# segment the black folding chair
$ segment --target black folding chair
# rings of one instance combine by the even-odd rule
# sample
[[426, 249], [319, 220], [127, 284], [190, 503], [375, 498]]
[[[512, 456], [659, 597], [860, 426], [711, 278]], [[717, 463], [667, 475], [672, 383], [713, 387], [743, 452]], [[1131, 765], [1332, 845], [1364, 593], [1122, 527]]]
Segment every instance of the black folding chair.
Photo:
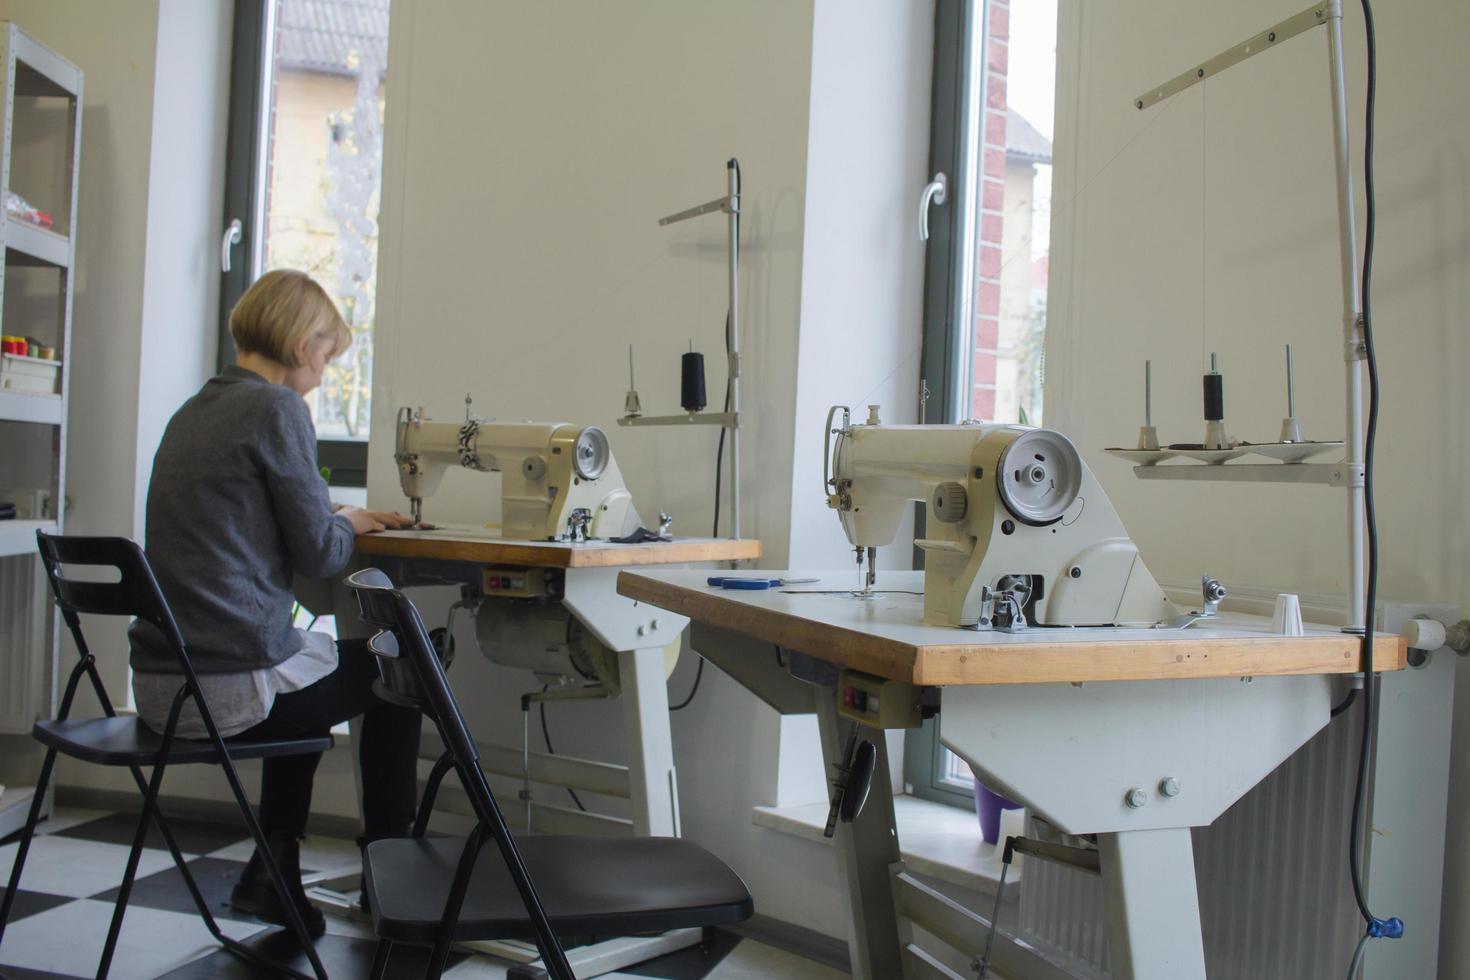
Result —
[[[166, 767], [172, 764], [221, 765], [275, 888], [310, 961], [315, 980], [327, 980], [325, 972], [251, 808], [233, 760], [322, 752], [333, 745], [331, 736], [225, 742], [199, 688], [181, 634], [141, 548], [126, 538], [55, 536], [38, 532], [38, 545], [58, 608], [78, 647], [80, 661], [70, 674], [57, 720], [36, 722], [32, 736], [48, 747], [0, 912], [0, 943], [9, 918], [58, 752], [97, 765], [129, 767], [144, 800], [97, 975], [102, 980], [110, 968], [150, 822], [157, 827], [208, 930], [222, 946], [244, 959], [263, 968], [303, 980], [312, 979], [262, 955], [221, 932], [156, 801]], [[182, 676], [163, 734], [155, 733], [136, 717], [118, 717], [100, 679], [80, 625], [79, 614], [135, 617], [156, 625], [173, 648]], [[79, 684], [85, 675], [106, 715], [99, 719], [67, 720]], [[208, 732], [208, 740], [176, 739], [175, 732], [182, 708], [192, 698]], [[69, 579], [62, 566], [111, 567], [121, 574], [114, 583]], [[141, 767], [152, 766], [151, 778], [145, 780]]]
[[[433, 946], [426, 977], [440, 977], [453, 942], [500, 939], [535, 939], [546, 971], [556, 980], [575, 980], [557, 936], [614, 937], [738, 923], [753, 915], [753, 901], [743, 882], [727, 865], [698, 845], [676, 838], [530, 837], [514, 841], [479, 763], [479, 754], [418, 611], [381, 571], [369, 568], [349, 577], [363, 621], [379, 630], [368, 645], [379, 658], [383, 686], [397, 701], [419, 704], [433, 720], [447, 749], [429, 780], [412, 837], [375, 841], [364, 852], [364, 876], [378, 945], [371, 977], [384, 977], [394, 943]], [[478, 820], [467, 839], [423, 837], [439, 782], [451, 767], [458, 774]], [[492, 840], [500, 854], [481, 861], [480, 848]]]

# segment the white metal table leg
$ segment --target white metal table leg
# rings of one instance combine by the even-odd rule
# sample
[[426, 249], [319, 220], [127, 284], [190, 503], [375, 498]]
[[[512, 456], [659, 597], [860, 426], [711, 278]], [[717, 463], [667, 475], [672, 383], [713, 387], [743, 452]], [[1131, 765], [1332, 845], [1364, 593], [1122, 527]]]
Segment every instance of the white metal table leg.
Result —
[[620, 670], [630, 788], [635, 836], [680, 836], [676, 775], [672, 746], [663, 647], [618, 652]]
[[1109, 924], [1109, 944], [1114, 976], [1134, 980], [1203, 980], [1206, 976], [1191, 834], [1188, 827], [1098, 834]]

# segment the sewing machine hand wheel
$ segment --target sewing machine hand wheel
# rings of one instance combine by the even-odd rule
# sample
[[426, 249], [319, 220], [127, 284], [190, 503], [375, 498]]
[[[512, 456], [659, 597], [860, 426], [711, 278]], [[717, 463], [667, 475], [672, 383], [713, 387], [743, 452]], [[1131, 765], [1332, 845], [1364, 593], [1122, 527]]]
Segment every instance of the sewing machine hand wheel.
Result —
[[866, 739], [858, 741], [858, 726], [854, 724], [848, 739], [842, 762], [834, 767], [838, 774], [823, 836], [829, 838], [833, 837], [839, 816], [843, 822], [850, 823], [860, 814], [869, 793], [877, 756], [873, 743]]

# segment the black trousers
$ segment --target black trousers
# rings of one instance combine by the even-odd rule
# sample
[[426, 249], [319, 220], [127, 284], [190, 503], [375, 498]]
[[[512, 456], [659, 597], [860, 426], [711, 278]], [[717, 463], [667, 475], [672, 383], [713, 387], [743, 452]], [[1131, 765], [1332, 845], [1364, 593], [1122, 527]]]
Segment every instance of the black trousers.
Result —
[[[336, 724], [361, 716], [359, 739], [364, 837], [362, 843], [388, 837], [407, 836], [415, 818], [417, 786], [417, 763], [422, 715], [418, 710], [384, 702], [370, 688], [378, 674], [376, 659], [367, 649], [365, 640], [338, 640], [339, 665], [335, 671], [306, 688], [277, 696], [268, 718], [235, 737], [241, 739], [292, 737], [324, 734]], [[264, 759], [259, 814], [263, 831], [300, 837], [304, 834], [310, 809], [313, 778], [322, 754], [318, 753]]]

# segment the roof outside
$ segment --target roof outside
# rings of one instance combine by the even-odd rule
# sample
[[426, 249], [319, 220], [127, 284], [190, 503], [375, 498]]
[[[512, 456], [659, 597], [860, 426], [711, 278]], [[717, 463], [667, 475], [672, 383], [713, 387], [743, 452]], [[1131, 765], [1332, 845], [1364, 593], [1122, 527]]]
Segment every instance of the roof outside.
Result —
[[1038, 164], [1051, 165], [1052, 143], [1013, 108], [1007, 107], [1006, 153], [1009, 159]]
[[277, 20], [277, 64], [282, 69], [341, 75], [356, 76], [361, 65], [374, 65], [380, 74], [386, 71], [390, 0], [279, 0]]

